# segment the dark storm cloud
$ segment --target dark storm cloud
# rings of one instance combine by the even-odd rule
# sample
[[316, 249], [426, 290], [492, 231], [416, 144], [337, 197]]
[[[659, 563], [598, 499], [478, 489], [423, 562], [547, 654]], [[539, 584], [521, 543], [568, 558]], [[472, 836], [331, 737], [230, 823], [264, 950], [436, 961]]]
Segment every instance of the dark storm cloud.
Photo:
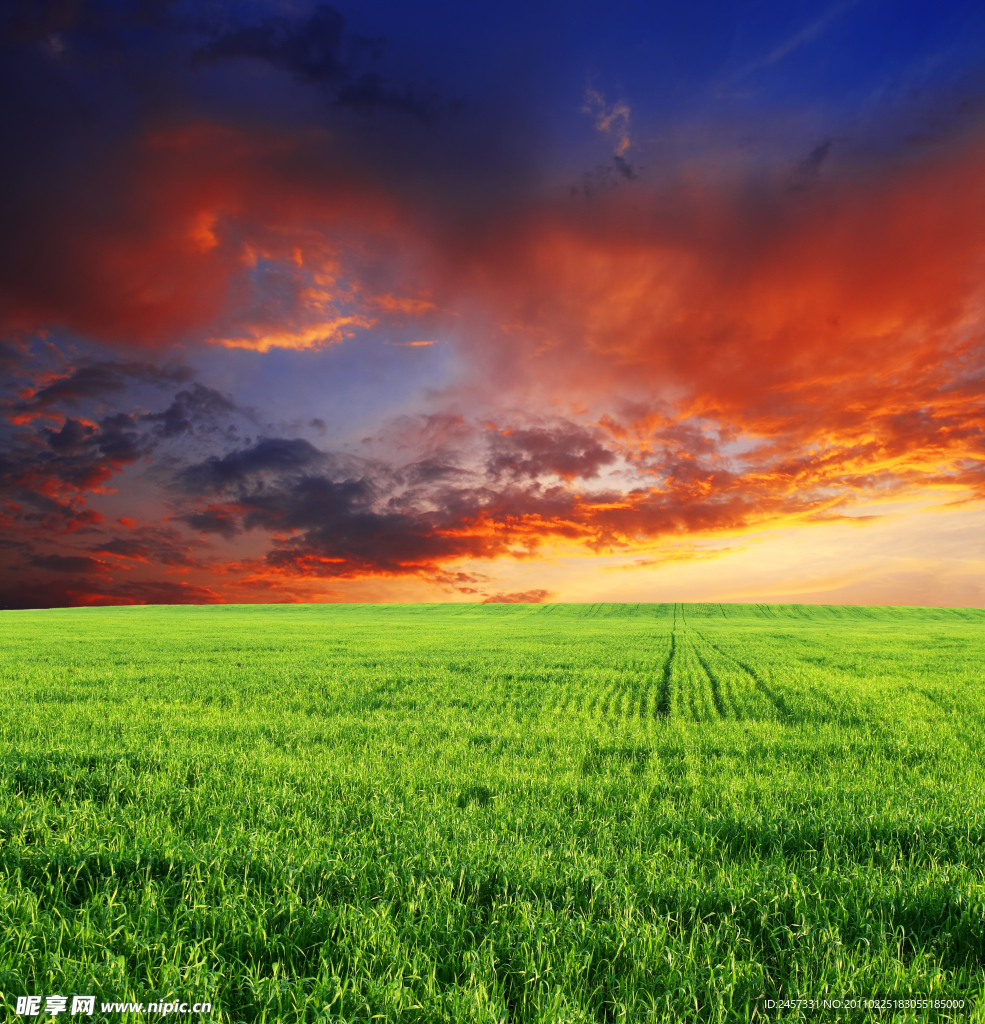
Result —
[[6, 503], [7, 529], [23, 529], [31, 532], [62, 533], [93, 526], [102, 517], [85, 507], [85, 495], [106, 483], [110, 478], [149, 450], [138, 431], [131, 429], [132, 418], [124, 414], [107, 418], [95, 427], [69, 419], [59, 431], [21, 432], [7, 439], [0, 460], [0, 499]]
[[[43, 389], [44, 417], [23, 423], [16, 410], [7, 407], [11, 421], [0, 426], [0, 527], [3, 531], [0, 606], [8, 608], [131, 603], [159, 600], [169, 602], [212, 600], [211, 590], [183, 584], [122, 583], [114, 579], [124, 562], [154, 564], [183, 569], [199, 567], [203, 563], [193, 555], [205, 542], [185, 540], [174, 528], [158, 526], [137, 527], [131, 519], [118, 521], [129, 529], [104, 533], [104, 518], [86, 504], [91, 492], [100, 490], [116, 474], [153, 451], [168, 437], [206, 422], [212, 424], [218, 413], [228, 411], [230, 404], [214, 392], [197, 387], [179, 393], [162, 415], [114, 412], [95, 421], [68, 416], [57, 429], [45, 426], [60, 403], [74, 404], [117, 392], [120, 379], [157, 384], [187, 380], [185, 370], [159, 372], [149, 365], [125, 366], [100, 364], [97, 373], [72, 372]], [[81, 548], [73, 546], [71, 537], [86, 538]], [[185, 413], [176, 418], [176, 407]]]
[[193, 53], [193, 66], [238, 58], [247, 58], [264, 61], [276, 68], [288, 71], [309, 82], [336, 82], [348, 76], [340, 55], [346, 18], [331, 6], [319, 4], [308, 18], [292, 20], [284, 17], [270, 17], [257, 24], [219, 33], [207, 45]]
[[198, 425], [207, 424], [212, 425], [222, 416], [234, 413], [237, 407], [233, 401], [217, 391], [195, 383], [191, 389], [179, 392], [170, 406], [161, 413], [147, 414], [141, 418], [145, 421], [158, 424], [156, 433], [163, 438], [170, 438], [192, 431]]
[[427, 574], [437, 571], [443, 562], [458, 558], [492, 556], [507, 549], [506, 541], [481, 529], [474, 533], [462, 528], [481, 511], [481, 496], [460, 492], [448, 496], [450, 506], [437, 511], [419, 508], [398, 512], [374, 504], [374, 486], [367, 480], [334, 481], [323, 477], [306, 477], [291, 484], [246, 495], [239, 503], [246, 528], [261, 528], [269, 531], [288, 530], [300, 535], [295, 539], [275, 544], [265, 559], [271, 569], [331, 577], [353, 577], [361, 575]]
[[54, 554], [39, 556], [35, 556], [30, 559], [30, 566], [51, 571], [87, 574], [97, 574], [105, 572], [105, 564], [96, 559], [83, 556], [62, 556]]
[[[190, 390], [179, 392], [170, 406], [161, 413], [135, 414], [117, 412], [92, 423], [68, 417], [59, 429], [43, 429], [33, 435], [36, 440], [45, 439], [48, 450], [26, 447], [22, 438], [20, 451], [14, 460], [20, 464], [22, 476], [54, 478], [83, 490], [102, 483], [110, 473], [135, 462], [152, 451], [158, 442], [201, 428], [214, 429], [219, 416], [235, 412], [235, 405], [219, 393], [197, 384]], [[144, 425], [148, 423], [155, 425], [149, 432]]]
[[119, 534], [104, 542], [93, 546], [88, 549], [92, 554], [107, 554], [132, 561], [146, 563], [156, 563], [172, 567], [190, 567], [198, 564], [198, 560], [192, 556], [193, 546], [177, 530], [168, 527], [144, 526], [131, 528], [124, 534]]
[[429, 458], [411, 464], [401, 471], [401, 475], [410, 485], [429, 484], [465, 477], [469, 474], [459, 466], [445, 460]]
[[179, 476], [179, 482], [182, 487], [195, 493], [210, 492], [243, 483], [257, 474], [265, 472], [288, 473], [306, 469], [324, 461], [327, 456], [304, 439], [262, 438], [251, 448], [233, 451], [222, 457], [214, 457], [185, 469]]
[[135, 461], [150, 450], [151, 443], [146, 434], [140, 431], [138, 420], [129, 414], [118, 413], [104, 418], [94, 425], [68, 418], [58, 431], [44, 429], [34, 432], [21, 432], [11, 441], [0, 463], [0, 484], [15, 485], [17, 481], [29, 481], [40, 486], [46, 480], [58, 481], [80, 490], [90, 489], [104, 482], [112, 472]]
[[[502, 515], [507, 508], [522, 515], [524, 505], [540, 510], [570, 508], [570, 500], [557, 489], [526, 498], [509, 486], [494, 490], [482, 485], [471, 473], [455, 468], [439, 457], [402, 468], [372, 461], [352, 465], [299, 439], [267, 438], [253, 446], [190, 466], [178, 474], [176, 484], [188, 494], [201, 494], [210, 505], [185, 512], [183, 520], [200, 531], [231, 535], [240, 530], [260, 530], [292, 537], [275, 543], [264, 562], [271, 571], [333, 577], [440, 573], [441, 562], [464, 557], [491, 557], [508, 549], [509, 539], [487, 528], [481, 520], [490, 513]], [[458, 486], [447, 483], [458, 478]]]
[[86, 364], [36, 390], [30, 398], [15, 405], [17, 411], [25, 412], [48, 408], [58, 404], [77, 405], [81, 400], [101, 398], [108, 395], [122, 392], [133, 383], [149, 384], [164, 388], [187, 382], [193, 375], [193, 371], [185, 366], [162, 368], [149, 363], [133, 362], [126, 363], [107, 361]]
[[258, 60], [292, 74], [302, 81], [334, 87], [334, 97], [338, 105], [365, 112], [377, 109], [389, 109], [428, 121], [438, 112], [438, 98], [420, 96], [410, 87], [396, 88], [378, 71], [358, 71], [355, 62], [368, 54], [378, 59], [387, 41], [382, 37], [368, 38], [346, 32], [346, 18], [329, 5], [318, 5], [308, 18], [271, 17], [254, 24], [219, 33], [205, 46], [195, 51], [192, 57], [192, 67], [238, 58]]
[[100, 431], [94, 435], [93, 440], [99, 452], [108, 462], [120, 465], [134, 462], [149, 451], [151, 446], [146, 434], [140, 430], [138, 418], [125, 413], [118, 413], [100, 420]]
[[195, 530], [204, 534], [216, 534], [229, 538], [242, 531], [234, 512], [226, 508], [210, 508], [199, 512], [188, 514], [184, 517], [184, 521]]
[[180, 391], [161, 413], [136, 413], [117, 411], [93, 420], [67, 415], [59, 427], [47, 426], [60, 406], [76, 406], [87, 400], [120, 399], [124, 387], [133, 382], [161, 387], [187, 381], [190, 371], [183, 367], [162, 369], [146, 363], [93, 363], [76, 369], [36, 389], [31, 397], [7, 405], [8, 423], [0, 427], [0, 500], [6, 501], [7, 527], [58, 534], [95, 526], [101, 517], [85, 506], [87, 494], [105, 485], [113, 475], [151, 454], [158, 445], [182, 433], [203, 431], [209, 437], [216, 431], [220, 417], [235, 412], [235, 407], [224, 395], [199, 385]]
[[59, 431], [46, 431], [49, 446], [56, 451], [61, 452], [71, 451], [88, 442], [96, 432], [96, 428], [90, 424], [67, 417], [62, 427]]
[[[451, 582], [444, 567], [457, 560], [531, 556], [546, 540], [565, 540], [597, 550], [625, 547], [648, 537], [735, 525], [755, 512], [755, 499], [737, 489], [735, 476], [710, 467], [718, 451], [705, 451], [705, 435], [675, 437], [675, 475], [666, 476], [659, 491], [647, 487], [577, 494], [557, 480], [586, 480], [618, 462], [616, 451], [602, 443], [601, 434], [564, 420], [510, 431], [478, 430], [456, 421], [456, 430], [422, 459], [401, 466], [322, 453], [303, 440], [275, 438], [187, 467], [176, 476], [177, 487], [191, 497], [193, 506], [177, 513], [186, 524], [204, 533], [236, 534], [241, 531], [262, 531], [272, 536], [271, 547], [256, 571], [289, 576], [341, 578], [415, 575], [480, 596], [490, 596], [470, 580]], [[401, 421], [404, 432], [429, 448], [434, 432], [423, 422]], [[538, 600], [544, 597], [533, 592], [498, 596], [500, 600]], [[653, 473], [645, 464], [640, 470], [642, 482]], [[462, 449], [453, 457], [444, 442]]]
[[219, 596], [209, 588], [182, 582], [155, 580], [126, 582], [117, 584], [91, 576], [86, 577], [58, 578], [46, 581], [27, 579], [11, 584], [7, 582], [0, 584], [0, 609], [18, 609], [139, 604], [192, 604], [213, 603], [220, 600]]
[[69, 579], [57, 578], [46, 581], [38, 581], [34, 579], [19, 579], [13, 582], [10, 574], [0, 586], [0, 608], [5, 610], [20, 609], [66, 607], [93, 604], [115, 604], [121, 602], [110, 599], [102, 598], [95, 589], [92, 579], [78, 578]]

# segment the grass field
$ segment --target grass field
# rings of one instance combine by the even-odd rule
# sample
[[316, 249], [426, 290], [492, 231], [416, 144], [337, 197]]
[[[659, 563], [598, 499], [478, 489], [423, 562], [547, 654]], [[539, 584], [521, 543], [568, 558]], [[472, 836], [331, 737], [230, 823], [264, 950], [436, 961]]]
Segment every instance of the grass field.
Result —
[[[985, 1019], [972, 1005], [985, 996], [985, 611], [970, 610], [718, 605], [310, 606], [90, 609], [0, 613], [0, 989], [11, 1020], [17, 995], [94, 993], [97, 1019], [151, 1019], [145, 1015], [99, 1012], [100, 1001], [211, 1000], [213, 1021], [467, 1022]], [[964, 998], [964, 1010], [765, 1010], [763, 999]]]

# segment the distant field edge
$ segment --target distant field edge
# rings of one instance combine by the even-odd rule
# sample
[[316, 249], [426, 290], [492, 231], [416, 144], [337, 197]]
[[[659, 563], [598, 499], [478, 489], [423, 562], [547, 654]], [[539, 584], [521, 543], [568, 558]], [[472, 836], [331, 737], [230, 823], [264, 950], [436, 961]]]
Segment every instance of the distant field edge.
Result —
[[81, 606], [27, 609], [0, 609], [4, 616], [92, 616], [138, 615], [150, 613], [180, 616], [269, 615], [380, 618], [418, 616], [457, 618], [482, 617], [546, 617], [580, 619], [617, 618], [647, 618], [673, 621], [683, 626], [690, 620], [714, 619], [741, 622], [826, 622], [849, 621], [891, 622], [924, 621], [985, 622], [985, 608], [948, 606], [920, 606], [703, 602], [622, 603], [618, 602], [550, 603], [486, 603], [466, 602], [332, 603], [305, 603], [247, 604], [161, 604]]

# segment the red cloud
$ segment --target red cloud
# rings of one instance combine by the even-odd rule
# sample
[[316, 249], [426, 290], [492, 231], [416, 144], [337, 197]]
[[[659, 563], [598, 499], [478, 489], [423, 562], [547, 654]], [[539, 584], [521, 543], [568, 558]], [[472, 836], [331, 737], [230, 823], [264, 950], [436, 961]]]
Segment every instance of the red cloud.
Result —
[[[62, 325], [92, 338], [127, 345], [167, 346], [177, 341], [212, 341], [264, 351], [272, 346], [301, 347], [340, 340], [348, 327], [371, 324], [366, 309], [412, 311], [429, 308], [428, 302], [358, 295], [340, 278], [339, 252], [356, 253], [374, 236], [393, 237], [402, 233], [395, 205], [367, 183], [333, 141], [316, 133], [299, 138], [261, 135], [204, 123], [183, 128], [153, 131], [113, 152], [91, 156], [76, 174], [33, 204], [24, 201], [5, 250], [14, 255], [1, 269], [0, 324], [7, 331]], [[271, 318], [251, 276], [259, 260], [279, 267], [277, 315]]]
[[[985, 148], [968, 147], [894, 167], [854, 168], [833, 180], [802, 191], [685, 181], [663, 189], [615, 194], [577, 207], [567, 204], [537, 211], [526, 220], [501, 224], [456, 254], [462, 266], [454, 280], [474, 322], [494, 312], [502, 329], [491, 345], [489, 333], [470, 332], [476, 376], [492, 380], [500, 402], [537, 407], [558, 401], [592, 410], [616, 440], [666, 472], [674, 432], [699, 426], [734, 467], [757, 467], [740, 485], [745, 493], [791, 494], [824, 484], [851, 490], [890, 480], [967, 480], [980, 488], [980, 464], [985, 455], [982, 368], [985, 363], [985, 195], [979, 185], [985, 166]], [[713, 480], [692, 478], [691, 485], [718, 489]]]
[[653, 192], [614, 196], [603, 202], [550, 209], [492, 232], [479, 245], [458, 254], [469, 270], [460, 280], [510, 328], [492, 353], [484, 343], [480, 351], [556, 391], [597, 400], [601, 394], [644, 395], [656, 388], [683, 410], [775, 427], [838, 390], [865, 393], [929, 374], [941, 382], [959, 368], [947, 364], [980, 346], [985, 254], [985, 198], [979, 185], [985, 166], [985, 150], [972, 149], [920, 165], [853, 175], [807, 192], [771, 191], [761, 196], [692, 182]]

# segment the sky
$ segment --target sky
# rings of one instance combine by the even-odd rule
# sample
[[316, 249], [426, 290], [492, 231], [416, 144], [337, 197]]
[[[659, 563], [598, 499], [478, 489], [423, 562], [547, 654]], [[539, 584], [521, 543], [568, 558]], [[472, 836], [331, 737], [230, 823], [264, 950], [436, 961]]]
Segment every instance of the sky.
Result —
[[0, 608], [124, 604], [383, 601], [726, 601], [985, 606], [985, 10], [980, 3], [901, 0], [496, 3], [104, 0], [11, 1], [0, 18]]

